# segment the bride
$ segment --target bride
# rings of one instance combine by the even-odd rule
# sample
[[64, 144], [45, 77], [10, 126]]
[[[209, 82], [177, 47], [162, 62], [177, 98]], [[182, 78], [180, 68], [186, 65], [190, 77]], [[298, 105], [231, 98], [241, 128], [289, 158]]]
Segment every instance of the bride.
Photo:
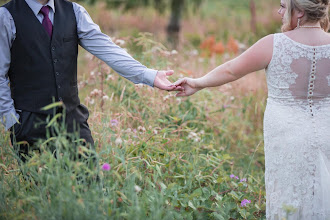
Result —
[[[189, 96], [204, 88], [219, 86], [238, 79], [249, 73], [266, 68], [268, 91], [267, 105], [264, 117], [265, 171], [266, 197], [266, 213], [267, 219], [281, 219], [286, 218], [300, 220], [330, 220], [330, 43], [328, 10], [330, 0], [281, 0], [280, 8], [278, 12], [282, 17], [282, 32], [264, 37], [240, 56], [219, 66], [201, 78], [182, 78], [173, 84], [180, 86], [184, 89], [176, 96]], [[288, 206], [292, 211], [288, 213]]]

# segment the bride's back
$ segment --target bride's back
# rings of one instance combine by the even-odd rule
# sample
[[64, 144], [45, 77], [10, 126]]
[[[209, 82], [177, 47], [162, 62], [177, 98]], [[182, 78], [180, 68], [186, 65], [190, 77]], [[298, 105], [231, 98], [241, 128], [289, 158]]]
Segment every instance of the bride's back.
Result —
[[269, 91], [269, 96], [284, 99], [292, 99], [302, 101], [312, 109], [313, 105], [325, 100], [330, 101], [330, 35], [327, 33], [318, 29], [302, 29], [287, 32], [283, 34], [276, 34], [274, 37], [274, 48], [272, 60], [267, 70], [267, 74]]

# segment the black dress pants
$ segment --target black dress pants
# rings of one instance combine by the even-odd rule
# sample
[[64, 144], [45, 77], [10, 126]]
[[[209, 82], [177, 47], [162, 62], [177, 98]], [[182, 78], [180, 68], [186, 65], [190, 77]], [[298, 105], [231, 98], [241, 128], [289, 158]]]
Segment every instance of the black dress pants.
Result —
[[[29, 148], [35, 149], [33, 145], [40, 139], [46, 139], [46, 127], [47, 125], [46, 120], [49, 115], [45, 114], [31, 112], [22, 110], [24, 111], [19, 112], [20, 116], [20, 123], [16, 123], [11, 129], [11, 141], [19, 155], [20, 159], [24, 162], [26, 161], [25, 156], [27, 156], [30, 149]], [[94, 141], [91, 134], [87, 120], [89, 116], [88, 108], [81, 104], [70, 112], [66, 113], [65, 122], [68, 132], [72, 132], [79, 131], [80, 138], [83, 139], [92, 146], [94, 146]], [[23, 141], [29, 144], [24, 144], [16, 145], [15, 142], [17, 143]], [[59, 118], [58, 121], [62, 122], [63, 118]], [[58, 112], [62, 112], [62, 108], [56, 111]], [[50, 135], [56, 135], [55, 133]]]

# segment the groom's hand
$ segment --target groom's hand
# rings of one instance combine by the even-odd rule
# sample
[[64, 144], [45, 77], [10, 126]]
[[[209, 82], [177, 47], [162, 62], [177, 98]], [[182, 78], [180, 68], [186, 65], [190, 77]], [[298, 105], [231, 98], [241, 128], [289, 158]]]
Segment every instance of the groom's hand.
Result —
[[154, 87], [156, 87], [162, 90], [173, 91], [178, 91], [182, 90], [181, 86], [176, 86], [167, 79], [167, 77], [172, 75], [175, 72], [172, 70], [168, 70], [166, 71], [158, 71], [156, 77], [154, 81]]

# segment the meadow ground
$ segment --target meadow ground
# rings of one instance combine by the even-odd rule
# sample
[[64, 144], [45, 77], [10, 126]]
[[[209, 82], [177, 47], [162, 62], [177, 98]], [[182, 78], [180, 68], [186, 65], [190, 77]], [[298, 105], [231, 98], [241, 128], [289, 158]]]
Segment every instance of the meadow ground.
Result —
[[[91, 155], [92, 151], [82, 146], [72, 137], [68, 140], [69, 135], [61, 125], [49, 120], [50, 127], [58, 131], [58, 136], [40, 142], [41, 152], [35, 154], [29, 162], [21, 166], [17, 164], [9, 139], [9, 133], [0, 128], [0, 219], [265, 219], [264, 161], [262, 124], [267, 95], [267, 90], [264, 71], [253, 73], [235, 82], [216, 88], [202, 90], [189, 98], [177, 98], [174, 93], [170, 93], [142, 85], [134, 85], [121, 77], [103, 63], [80, 48], [79, 53], [79, 89], [81, 102], [90, 109], [89, 123], [96, 143], [97, 159], [72, 160], [72, 154]], [[250, 32], [250, 15], [247, 1], [209, 1], [202, 4], [198, 11], [188, 10], [183, 20], [179, 46], [173, 51], [167, 42], [165, 30], [168, 14], [159, 15], [153, 8], [141, 9], [125, 13], [119, 9], [107, 9], [104, 4], [85, 5], [94, 21], [117, 43], [143, 64], [153, 69], [172, 69], [176, 72], [171, 78], [172, 82], [183, 76], [201, 76], [222, 63], [237, 56], [262, 36], [279, 31], [280, 21], [276, 14], [278, 1], [257, 1], [257, 33]]]

